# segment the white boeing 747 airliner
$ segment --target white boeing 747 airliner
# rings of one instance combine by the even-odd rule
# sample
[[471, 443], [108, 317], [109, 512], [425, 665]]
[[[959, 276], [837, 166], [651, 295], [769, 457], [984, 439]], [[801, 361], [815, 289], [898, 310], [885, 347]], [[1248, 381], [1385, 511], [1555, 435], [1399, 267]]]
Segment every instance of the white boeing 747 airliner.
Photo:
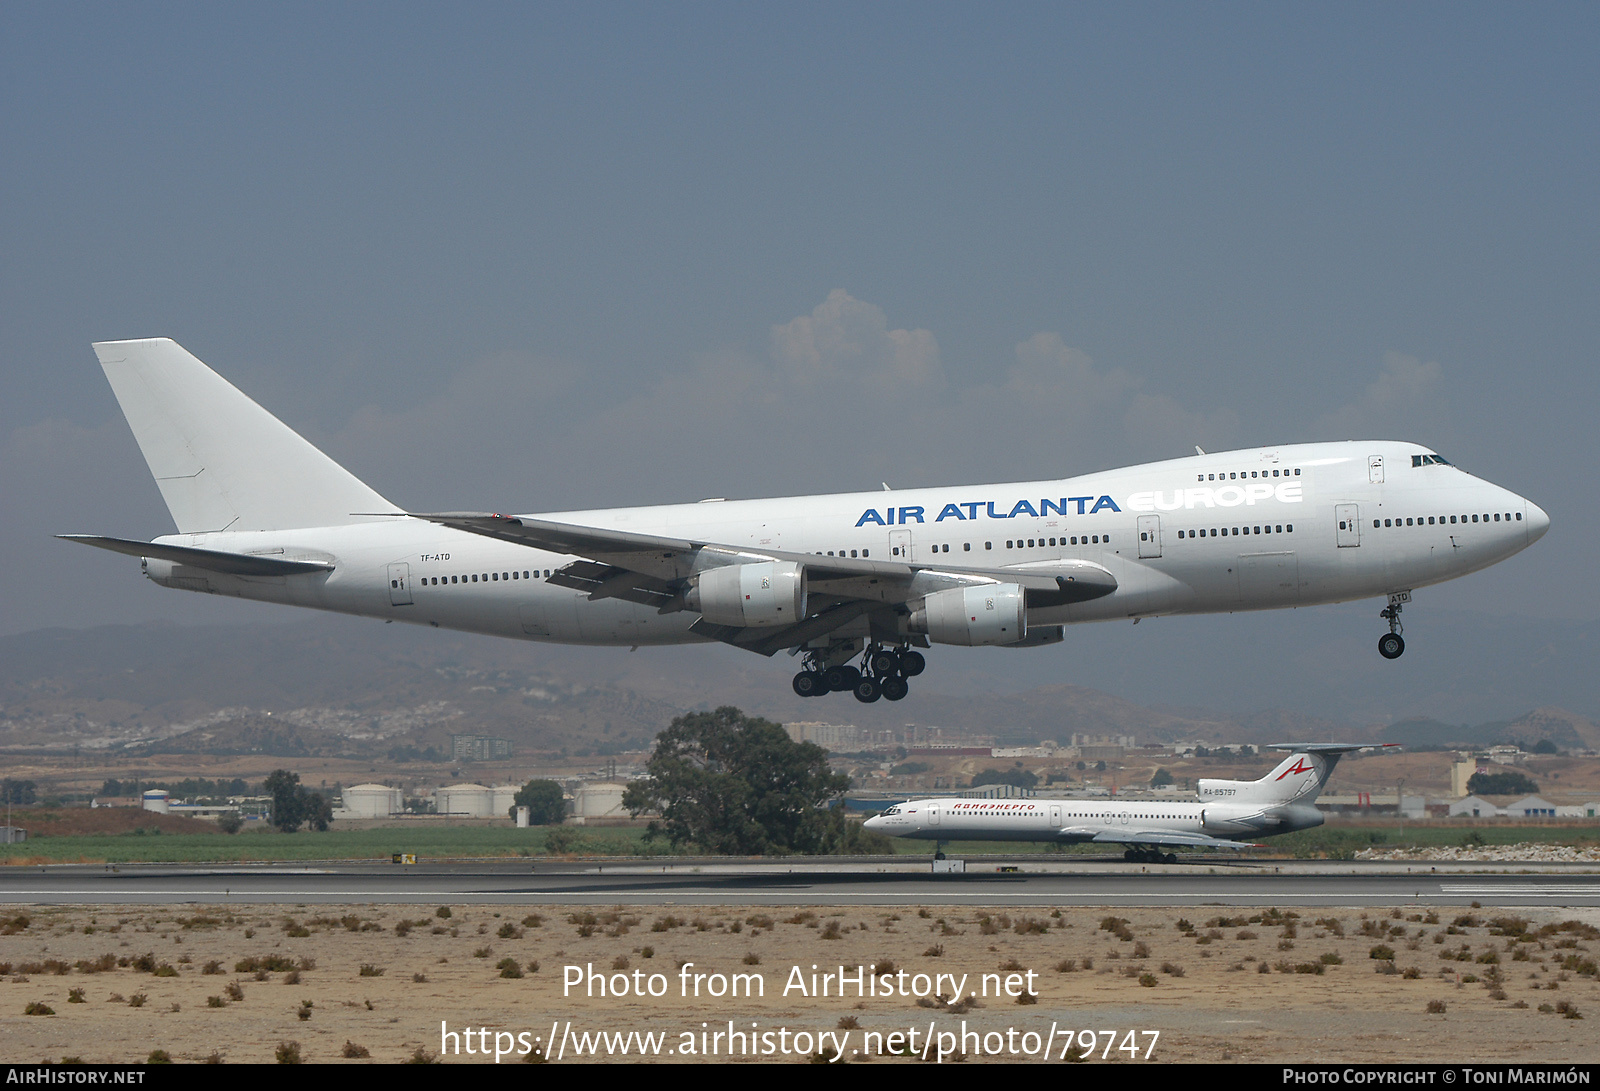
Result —
[[151, 542], [87, 535], [62, 537], [140, 558], [145, 575], [161, 586], [531, 640], [629, 646], [720, 641], [767, 656], [786, 649], [804, 657], [792, 687], [803, 697], [850, 689], [861, 702], [903, 699], [931, 644], [1027, 647], [1061, 642], [1066, 625], [1088, 621], [1279, 608], [1388, 596], [1380, 653], [1392, 660], [1404, 650], [1398, 614], [1413, 589], [1483, 569], [1522, 550], [1546, 532], [1549, 517], [1533, 502], [1464, 472], [1425, 447], [1388, 440], [1266, 446], [1032, 482], [527, 515], [407, 512], [383, 498], [168, 338], [96, 343], [95, 351], [178, 529]]
[[1373, 748], [1359, 744], [1274, 744], [1269, 748], [1296, 751], [1264, 777], [1254, 782], [1201, 778], [1198, 803], [1169, 801], [1131, 802], [1115, 799], [981, 799], [950, 797], [910, 800], [864, 822], [867, 829], [893, 836], [934, 841], [937, 849], [941, 842], [974, 840], [1073, 843], [1089, 842], [1132, 845], [1125, 854], [1128, 861], [1176, 863], [1176, 854], [1162, 854], [1161, 847], [1241, 849], [1259, 846], [1232, 838], [1270, 836], [1323, 825], [1324, 817], [1313, 804], [1343, 753]]

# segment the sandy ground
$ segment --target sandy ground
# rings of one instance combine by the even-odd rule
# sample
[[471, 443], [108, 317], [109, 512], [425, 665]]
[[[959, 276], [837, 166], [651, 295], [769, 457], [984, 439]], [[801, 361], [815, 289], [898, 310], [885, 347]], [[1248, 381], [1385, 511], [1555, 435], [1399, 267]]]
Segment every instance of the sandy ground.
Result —
[[[1389, 913], [1299, 907], [1297, 917], [1203, 906], [1188, 910], [1049, 911], [684, 908], [672, 910], [507, 907], [416, 906], [28, 909], [0, 914], [0, 1060], [131, 1062], [163, 1049], [176, 1061], [270, 1062], [287, 1042], [308, 1062], [346, 1063], [347, 1043], [386, 1063], [433, 1055], [451, 1063], [493, 1061], [497, 1032], [508, 1064], [556, 1034], [549, 1053], [579, 1060], [582, 1034], [644, 1032], [662, 1035], [658, 1059], [734, 1059], [792, 1061], [842, 1042], [846, 1062], [896, 1063], [894, 1046], [921, 1053], [932, 1025], [931, 1060], [942, 1048], [971, 1062], [1052, 1058], [1092, 1029], [1095, 1059], [1211, 1062], [1526, 1061], [1567, 1064], [1600, 1061], [1600, 986], [1595, 977], [1600, 913], [1525, 909], [1510, 929], [1485, 910]], [[992, 994], [952, 1009], [925, 995], [857, 995], [856, 967], [876, 965], [894, 991], [955, 993], [948, 977], [932, 989], [925, 975], [966, 975], [961, 996]], [[562, 995], [570, 964], [649, 990], [652, 973], [661, 997]], [[760, 975], [765, 995], [710, 996], [736, 973]], [[816, 975], [847, 967], [846, 995], [810, 995]], [[1393, 972], [1370, 954], [1379, 944], [1394, 949]], [[1004, 991], [1024, 992], [1031, 972], [1037, 1002], [1020, 1003]], [[278, 969], [253, 970], [248, 960], [278, 959]], [[442, 1039], [440, 1022], [466, 1038]], [[35, 1003], [54, 1014], [24, 1014]]]

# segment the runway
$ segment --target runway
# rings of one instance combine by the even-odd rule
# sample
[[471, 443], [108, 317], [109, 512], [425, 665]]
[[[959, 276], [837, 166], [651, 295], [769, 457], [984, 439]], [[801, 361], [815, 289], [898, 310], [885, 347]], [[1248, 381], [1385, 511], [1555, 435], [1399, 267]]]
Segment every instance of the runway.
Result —
[[1587, 868], [1543, 868], [1539, 874], [1417, 868], [1326, 862], [1249, 866], [1181, 866], [1144, 869], [1117, 864], [1049, 865], [987, 861], [963, 874], [931, 875], [927, 865], [743, 862], [572, 864], [478, 862], [416, 865], [242, 866], [105, 865], [21, 866], [0, 870], [0, 903], [9, 905], [446, 903], [596, 905], [685, 905], [1060, 906], [1278, 906], [1315, 905], [1382, 908], [1411, 905], [1506, 907], [1520, 906], [1600, 908], [1600, 875]]

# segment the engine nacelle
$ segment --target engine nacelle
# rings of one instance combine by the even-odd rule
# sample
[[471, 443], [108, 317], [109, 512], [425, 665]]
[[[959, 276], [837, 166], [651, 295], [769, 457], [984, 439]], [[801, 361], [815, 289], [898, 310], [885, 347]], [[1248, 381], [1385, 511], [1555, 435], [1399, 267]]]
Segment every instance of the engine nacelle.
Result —
[[932, 642], [968, 646], [1010, 645], [1026, 639], [1028, 635], [1024, 589], [1020, 585], [1007, 583], [960, 587], [932, 593], [925, 598], [923, 607], [912, 612], [907, 624], [911, 631], [926, 634]]
[[765, 562], [718, 567], [702, 572], [685, 595], [685, 604], [712, 623], [738, 627], [771, 627], [795, 624], [806, 617], [806, 592], [804, 566], [793, 562]]
[[1201, 828], [1208, 833], [1226, 835], [1258, 835], [1275, 832], [1266, 817], [1264, 808], [1259, 805], [1222, 803], [1218, 804], [1209, 804], [1201, 810]]

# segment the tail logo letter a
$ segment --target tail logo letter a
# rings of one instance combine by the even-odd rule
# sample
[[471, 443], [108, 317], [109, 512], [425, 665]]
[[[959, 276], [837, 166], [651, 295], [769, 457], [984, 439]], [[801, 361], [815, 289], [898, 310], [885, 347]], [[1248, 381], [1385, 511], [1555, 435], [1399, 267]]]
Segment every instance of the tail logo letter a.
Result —
[[1275, 779], [1280, 781], [1290, 774], [1296, 774], [1314, 771], [1314, 767], [1307, 765], [1303, 757], [1296, 761], [1294, 766], [1286, 770]]

